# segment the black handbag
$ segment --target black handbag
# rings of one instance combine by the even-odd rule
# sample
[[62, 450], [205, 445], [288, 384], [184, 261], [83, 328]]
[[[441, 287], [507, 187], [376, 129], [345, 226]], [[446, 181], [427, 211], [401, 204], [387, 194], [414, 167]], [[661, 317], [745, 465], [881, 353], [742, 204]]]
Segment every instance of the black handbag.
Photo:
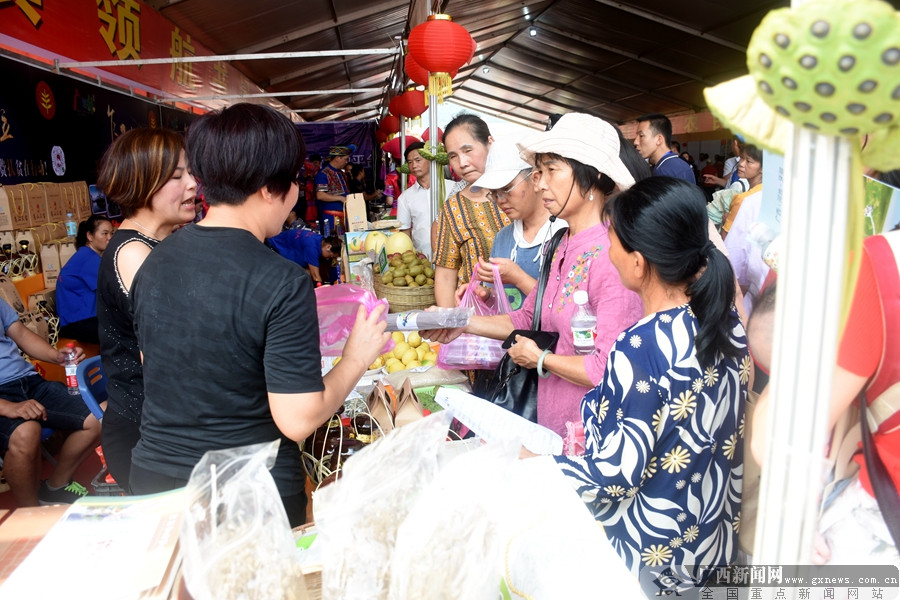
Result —
[[[506, 352], [493, 374], [488, 387], [490, 393], [488, 400], [533, 422], [537, 422], [537, 396], [539, 376], [536, 369], [524, 368], [514, 362]], [[566, 227], [556, 233], [546, 246], [544, 260], [537, 285], [534, 313], [531, 327], [532, 331], [540, 331], [540, 321], [544, 293], [549, 277], [553, 256], [562, 238], [568, 232]]]
[[867, 417], [867, 403], [865, 392], [862, 392], [859, 397], [861, 435], [865, 461], [868, 469], [869, 477], [876, 501], [889, 531], [896, 545], [900, 549], [900, 495], [877, 450], [874, 446], [873, 436], [875, 432], [871, 431]]

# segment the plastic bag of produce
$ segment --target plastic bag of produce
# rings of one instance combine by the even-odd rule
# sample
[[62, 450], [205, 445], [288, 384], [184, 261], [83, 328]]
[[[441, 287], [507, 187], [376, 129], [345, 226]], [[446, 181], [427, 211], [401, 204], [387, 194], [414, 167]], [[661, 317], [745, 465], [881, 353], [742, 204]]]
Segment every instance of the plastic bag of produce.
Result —
[[[320, 337], [320, 351], [323, 356], [340, 356], [345, 343], [355, 323], [358, 308], [361, 303], [369, 313], [380, 305], [389, 306], [386, 300], [376, 298], [373, 292], [352, 284], [325, 286], [315, 289]], [[393, 339], [389, 341], [381, 350], [382, 353], [392, 349], [394, 345]], [[387, 313], [387, 309], [382, 317], [383, 321]]]
[[180, 541], [183, 558], [183, 576], [188, 590], [194, 600], [211, 600], [223, 598], [241, 598], [247, 600], [269, 600], [273, 598], [304, 600], [309, 597], [300, 568], [291, 529], [278, 491], [269, 470], [274, 464], [280, 440], [247, 446], [207, 452], [193, 470], [186, 489], [187, 508], [182, 523]]
[[[441, 346], [438, 353], [437, 365], [444, 369], [495, 369], [506, 352], [502, 347], [503, 341], [465, 333], [450, 342]], [[506, 294], [492, 294], [491, 300], [487, 302], [479, 297], [474, 289], [480, 284], [474, 272], [458, 306], [474, 308], [474, 315], [489, 316], [511, 313], [511, 308]], [[497, 265], [493, 265], [494, 289], [504, 289]]]

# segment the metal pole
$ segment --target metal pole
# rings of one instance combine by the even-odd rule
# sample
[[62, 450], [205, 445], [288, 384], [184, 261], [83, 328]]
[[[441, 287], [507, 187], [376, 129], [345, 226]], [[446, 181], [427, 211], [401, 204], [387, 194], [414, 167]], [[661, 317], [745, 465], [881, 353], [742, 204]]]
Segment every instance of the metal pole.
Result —
[[[430, 202], [431, 224], [437, 220], [440, 203], [444, 200], [438, 196], [440, 184], [439, 185], [439, 178], [443, 177], [443, 167], [436, 161], [431, 165], [430, 172]], [[436, 148], [439, 142], [438, 137], [437, 109], [438, 105], [438, 99], [436, 95], [429, 94], [429, 127], [428, 131], [429, 135], [428, 145]]]
[[[400, 120], [400, 163], [402, 164], [405, 159], [406, 147], [406, 131], [407, 119], [401, 115]], [[400, 173], [399, 181], [401, 192], [406, 191], [408, 184], [408, 176]]]
[[96, 61], [55, 61], [56, 69], [69, 68], [76, 68], [150, 65], [213, 62], [228, 62], [233, 61], [327, 57], [335, 56], [389, 55], [399, 53], [399, 48], [376, 48], [372, 49], [340, 50], [306, 51], [248, 54], [217, 55], [207, 56], [191, 56], [139, 59], [108, 60]]
[[766, 425], [768, 444], [761, 482], [757, 531], [753, 560], [755, 564], [770, 565], [809, 564], [816, 528], [825, 461], [824, 455], [829, 407], [838, 339], [850, 176], [861, 177], [860, 173], [850, 173], [851, 148], [849, 140], [815, 134], [805, 128], [795, 127], [785, 158], [785, 194], [783, 204], [783, 234], [785, 242], [779, 275], [773, 348], [773, 368], [770, 383], [770, 408]]
[[381, 92], [382, 88], [349, 88], [345, 89], [325, 90], [292, 91], [243, 94], [226, 94], [218, 95], [163, 99], [158, 101], [164, 103], [173, 102], [196, 101], [204, 101], [234, 99], [259, 98], [267, 98], [287, 96], [307, 96], [318, 95], [366, 93]]

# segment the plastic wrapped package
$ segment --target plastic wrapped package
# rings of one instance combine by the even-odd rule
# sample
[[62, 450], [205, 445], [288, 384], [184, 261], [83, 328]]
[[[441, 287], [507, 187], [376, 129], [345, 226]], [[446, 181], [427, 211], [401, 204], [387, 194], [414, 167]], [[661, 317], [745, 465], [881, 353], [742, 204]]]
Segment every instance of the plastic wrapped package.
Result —
[[349, 282], [373, 293], [374, 295], [374, 286], [373, 259], [366, 257], [357, 262], [350, 265], [350, 277]]
[[468, 323], [471, 316], [476, 313], [472, 306], [460, 306], [453, 308], [446, 308], [436, 307], [426, 310], [413, 310], [395, 313], [387, 314], [387, 331], [414, 331], [436, 329], [465, 327]]
[[395, 548], [391, 560], [391, 577], [390, 598], [411, 598], [435, 600], [495, 600], [498, 596], [498, 584], [503, 568], [502, 557], [506, 541], [499, 518], [508, 507], [508, 474], [518, 459], [519, 445], [491, 444], [452, 458], [423, 491], [398, 530]]
[[437, 367], [424, 368], [420, 372], [418, 369], [399, 371], [386, 375], [383, 379], [395, 389], [399, 389], [405, 380], [409, 379], [413, 388], [440, 386], [462, 384], [468, 384], [468, 379], [465, 374], [458, 370], [448, 370]]
[[[388, 306], [387, 301], [376, 298], [373, 292], [352, 284], [325, 286], [315, 289], [320, 337], [320, 353], [325, 356], [340, 356], [345, 343], [355, 323], [358, 308], [361, 303], [369, 313], [379, 305]], [[394, 348], [394, 340], [390, 340], [381, 350], [381, 354]]]
[[[447, 369], [495, 369], [506, 352], [502, 347], [502, 341], [467, 333], [463, 333], [449, 343], [442, 344], [438, 352], [437, 366]], [[479, 282], [474, 271], [472, 277], [459, 303], [459, 307], [470, 307], [474, 309], [474, 314], [480, 316], [491, 316], [510, 313], [511, 310], [507, 294], [494, 292], [488, 302], [478, 296], [475, 290]], [[498, 268], [494, 264], [493, 269], [495, 290], [504, 290]]]
[[247, 446], [207, 452], [193, 470], [186, 489], [187, 508], [182, 523], [180, 538], [185, 585], [194, 600], [211, 600], [225, 598], [239, 598], [243, 600], [268, 600], [272, 598], [303, 600], [309, 597], [300, 568], [291, 529], [277, 487], [268, 470], [274, 465], [280, 440]]
[[393, 431], [356, 454], [344, 467], [342, 479], [318, 491], [315, 496], [315, 520], [320, 532], [318, 540], [322, 545], [323, 561], [323, 598], [387, 598], [390, 582], [390, 564], [398, 529], [416, 501], [421, 490], [433, 480], [441, 465], [439, 455], [444, 451], [451, 415], [441, 412]]

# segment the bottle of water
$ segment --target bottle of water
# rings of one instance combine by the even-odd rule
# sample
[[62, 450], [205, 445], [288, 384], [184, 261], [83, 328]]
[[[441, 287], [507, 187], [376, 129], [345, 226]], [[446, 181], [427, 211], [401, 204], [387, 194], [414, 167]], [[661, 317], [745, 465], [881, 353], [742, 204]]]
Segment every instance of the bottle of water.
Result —
[[584, 290], [579, 290], [574, 293], [573, 299], [577, 309], [571, 318], [570, 323], [573, 339], [574, 351], [576, 355], [589, 355], [595, 351], [594, 341], [596, 337], [596, 327], [597, 319], [588, 304], [588, 293]]
[[65, 223], [66, 232], [68, 237], [73, 240], [76, 238], [78, 226], [71, 212], [67, 212]]
[[67, 388], [70, 395], [77, 395], [81, 392], [79, 392], [77, 376], [77, 364], [75, 360], [75, 345], [72, 341], [66, 344], [66, 349], [64, 352], [66, 357], [64, 363]]

